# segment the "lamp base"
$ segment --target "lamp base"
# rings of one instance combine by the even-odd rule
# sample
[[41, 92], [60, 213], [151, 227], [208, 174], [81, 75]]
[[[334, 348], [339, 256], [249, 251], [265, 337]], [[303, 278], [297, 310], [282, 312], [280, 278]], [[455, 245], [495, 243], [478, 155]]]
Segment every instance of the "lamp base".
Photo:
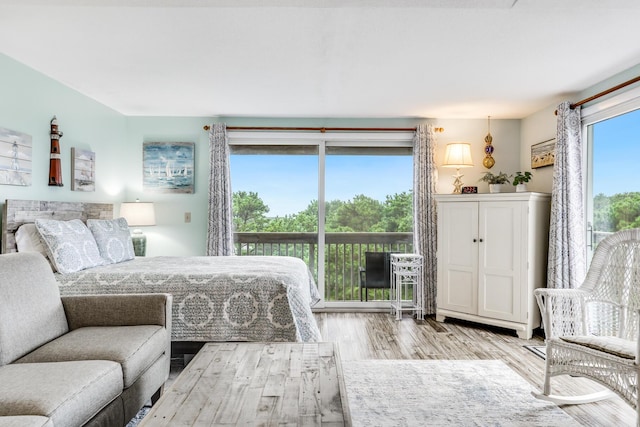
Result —
[[464, 175], [460, 174], [460, 168], [456, 169], [456, 174], [452, 176], [455, 178], [455, 179], [453, 183], [454, 187], [452, 194], [462, 194], [462, 188], [464, 184], [463, 183], [461, 179]]
[[147, 238], [143, 233], [139, 232], [134, 232], [131, 236], [135, 255], [144, 257], [146, 254], [146, 244]]

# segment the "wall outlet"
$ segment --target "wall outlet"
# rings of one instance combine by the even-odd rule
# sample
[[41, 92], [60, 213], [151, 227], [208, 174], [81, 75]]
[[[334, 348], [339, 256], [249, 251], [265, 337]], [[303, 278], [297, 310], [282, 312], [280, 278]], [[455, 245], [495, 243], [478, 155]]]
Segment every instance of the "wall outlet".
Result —
[[186, 223], [190, 223], [191, 221], [191, 212], [185, 212], [184, 217], [184, 222]]

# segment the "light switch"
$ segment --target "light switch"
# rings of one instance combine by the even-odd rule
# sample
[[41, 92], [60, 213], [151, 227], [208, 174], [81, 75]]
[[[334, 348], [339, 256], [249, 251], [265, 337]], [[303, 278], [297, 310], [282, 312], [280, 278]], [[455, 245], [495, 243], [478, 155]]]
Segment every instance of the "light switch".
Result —
[[191, 212], [185, 212], [184, 217], [185, 224], [186, 223], [190, 223], [191, 221]]

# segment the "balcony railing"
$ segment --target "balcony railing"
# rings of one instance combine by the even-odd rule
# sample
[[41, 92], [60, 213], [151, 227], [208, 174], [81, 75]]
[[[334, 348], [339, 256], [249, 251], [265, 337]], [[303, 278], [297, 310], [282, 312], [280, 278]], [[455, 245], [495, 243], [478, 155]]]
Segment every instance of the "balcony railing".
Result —
[[[347, 301], [360, 300], [360, 269], [365, 267], [365, 252], [369, 251], [411, 253], [413, 249], [413, 233], [389, 233], [325, 233], [325, 274], [324, 287], [325, 301]], [[235, 233], [235, 247], [237, 255], [277, 255], [298, 257], [306, 262], [317, 281], [318, 250], [318, 238], [317, 233]], [[369, 300], [380, 300], [389, 298], [383, 289], [370, 290]]]

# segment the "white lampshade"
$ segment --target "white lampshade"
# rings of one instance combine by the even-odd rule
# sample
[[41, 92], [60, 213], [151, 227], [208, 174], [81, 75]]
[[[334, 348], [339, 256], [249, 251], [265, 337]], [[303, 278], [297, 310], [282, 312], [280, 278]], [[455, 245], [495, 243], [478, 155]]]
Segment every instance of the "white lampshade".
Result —
[[446, 167], [459, 168], [468, 167], [472, 167], [473, 163], [471, 155], [471, 147], [469, 143], [456, 142], [447, 144], [445, 153], [444, 162], [441, 166]]
[[152, 202], [138, 202], [122, 202], [120, 209], [120, 216], [125, 218], [130, 226], [136, 227], [139, 226], [147, 226], [156, 225], [154, 205]]

